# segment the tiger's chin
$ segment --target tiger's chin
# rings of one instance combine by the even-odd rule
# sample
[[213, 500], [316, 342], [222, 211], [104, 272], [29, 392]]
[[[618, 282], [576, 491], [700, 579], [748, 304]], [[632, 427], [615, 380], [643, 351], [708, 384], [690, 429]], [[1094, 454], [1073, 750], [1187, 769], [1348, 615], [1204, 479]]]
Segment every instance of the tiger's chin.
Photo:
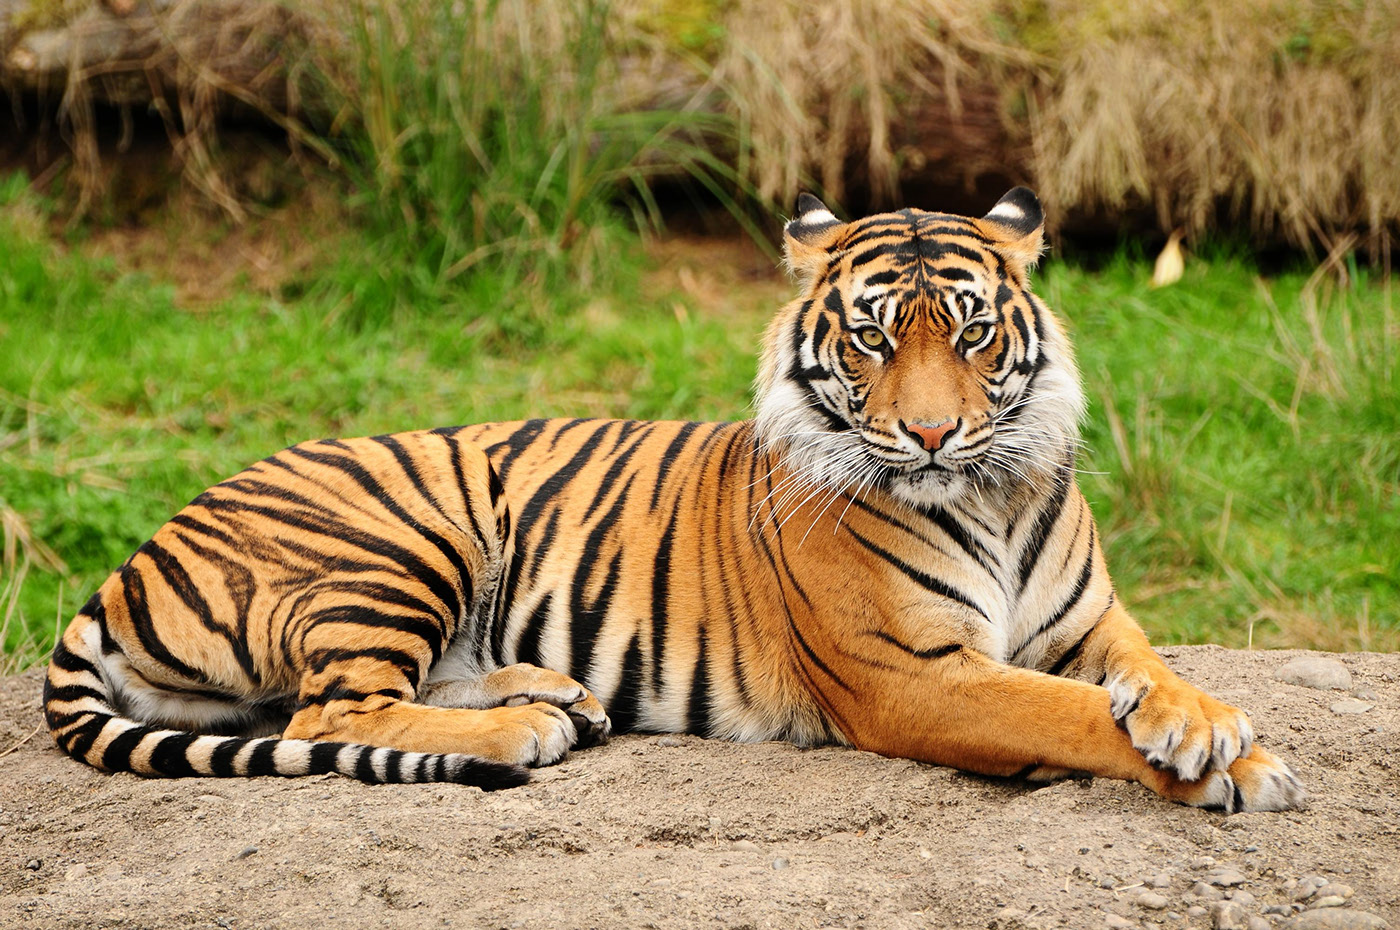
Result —
[[945, 507], [955, 502], [976, 496], [982, 489], [968, 473], [951, 471], [926, 469], [894, 476], [889, 483], [890, 490], [897, 500], [916, 508]]

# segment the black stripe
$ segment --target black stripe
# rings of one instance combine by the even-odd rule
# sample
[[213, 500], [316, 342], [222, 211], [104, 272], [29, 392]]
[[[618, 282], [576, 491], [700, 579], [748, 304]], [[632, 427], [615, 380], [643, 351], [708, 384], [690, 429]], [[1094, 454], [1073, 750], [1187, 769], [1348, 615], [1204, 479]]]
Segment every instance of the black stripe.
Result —
[[175, 733], [161, 739], [152, 752], [150, 759], [151, 767], [165, 776], [174, 777], [192, 777], [199, 774], [190, 762], [188, 756], [188, 748], [200, 737], [193, 733]]
[[128, 771], [131, 767], [131, 754], [144, 737], [154, 731], [150, 727], [134, 726], [117, 735], [107, 746], [104, 751], [101, 766], [108, 771]]
[[870, 551], [888, 562], [917, 584], [929, 591], [964, 605], [975, 612], [985, 620], [988, 619], [985, 613], [967, 596], [941, 580], [925, 572], [910, 565], [894, 554], [867, 539], [848, 525], [844, 528], [859, 542]]
[[652, 576], [651, 619], [651, 657], [652, 663], [651, 683], [653, 691], [659, 691], [661, 672], [663, 662], [668, 615], [670, 572], [670, 560], [678, 508], [673, 508], [666, 528], [661, 538], [654, 561]]
[[250, 681], [257, 683], [259, 678], [247, 639], [216, 621], [209, 603], [182, 564], [174, 555], [153, 539], [142, 545], [137, 552], [149, 558], [164, 581], [176, 594], [184, 605], [197, 617], [204, 628], [223, 639], [234, 656], [244, 674]]
[[545, 593], [527, 620], [515, 648], [515, 661], [540, 666], [544, 665], [540, 649], [541, 638], [545, 627], [549, 619], [553, 593]]
[[354, 775], [358, 780], [368, 783], [379, 783], [381, 780], [372, 764], [372, 757], [375, 747], [363, 746], [360, 751], [354, 766]]
[[283, 774], [276, 768], [274, 756], [278, 744], [281, 740], [275, 739], [259, 740], [249, 754], [244, 774], [248, 776], [270, 776]]
[[[486, 448], [486, 453], [493, 461], [494, 466], [502, 482], [506, 480], [509, 472], [516, 459], [531, 446], [543, 431], [548, 421], [543, 419], [533, 419], [528, 421], [503, 441], [492, 445]], [[497, 458], [503, 449], [505, 454]]]
[[338, 772], [337, 763], [339, 754], [344, 744], [336, 742], [326, 742], [318, 741], [313, 744], [308, 761], [307, 775], [317, 775]]
[[241, 774], [235, 769], [234, 761], [239, 752], [247, 745], [248, 740], [231, 738], [225, 740], [215, 747], [210, 757], [210, 768], [215, 776], [224, 777], [233, 777]]
[[1020, 590], [1024, 591], [1030, 577], [1039, 560], [1041, 552], [1051, 531], [1058, 520], [1069, 491], [1070, 482], [1062, 471], [1056, 477], [1056, 486], [1048, 503], [1040, 512], [1029, 537], [1022, 551], [1019, 568]]
[[687, 708], [686, 732], [708, 737], [710, 729], [709, 672], [707, 662], [707, 636], [703, 627], [699, 632], [698, 652], [692, 676]]
[[659, 496], [664, 486], [672, 466], [679, 456], [692, 434], [700, 424], [696, 422], [687, 422], [682, 425], [670, 443], [660, 457], [658, 464], [658, 469], [650, 504], [651, 509], [656, 509], [659, 501]]
[[128, 614], [143, 650], [152, 658], [189, 680], [207, 684], [208, 679], [205, 673], [175, 657], [166, 647], [156, 629], [149, 610], [144, 580], [140, 571], [129, 561], [120, 568], [121, 583]]
[[873, 634], [880, 639], [919, 659], [934, 659], [941, 658], [959, 651], [964, 647], [959, 643], [953, 643], [927, 649], [917, 649], [903, 642], [891, 634], [883, 630], [877, 630]]
[[638, 635], [634, 634], [624, 655], [620, 679], [616, 689], [608, 702], [607, 711], [615, 732], [620, 733], [630, 732], [636, 727], [640, 692], [642, 684], [642, 658]]
[[1050, 617], [1016, 649], [1012, 655], [1012, 662], [1033, 642], [1040, 636], [1060, 623], [1077, 604], [1084, 594], [1092, 573], [1095, 550], [1095, 534], [1091, 531], [1089, 546], [1082, 570], [1070, 595]]
[[64, 671], [72, 673], [87, 672], [97, 674], [97, 666], [86, 659], [79, 656], [68, 648], [63, 642], [59, 640], [51, 657], [51, 663], [56, 667]]

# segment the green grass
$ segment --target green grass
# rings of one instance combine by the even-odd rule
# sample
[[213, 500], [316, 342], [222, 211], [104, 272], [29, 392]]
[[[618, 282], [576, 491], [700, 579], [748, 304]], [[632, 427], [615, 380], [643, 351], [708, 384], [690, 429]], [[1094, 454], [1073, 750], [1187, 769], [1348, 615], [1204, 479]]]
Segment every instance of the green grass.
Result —
[[[745, 415], [759, 334], [773, 308], [755, 298], [721, 314], [642, 296], [643, 263], [632, 240], [622, 239], [616, 271], [592, 287], [551, 291], [547, 331], [525, 341], [498, 320], [530, 309], [541, 292], [501, 291], [481, 276], [449, 302], [386, 313], [382, 322], [347, 325], [345, 305], [316, 288], [285, 302], [243, 292], [197, 311], [179, 307], [169, 286], [69, 255], [48, 238], [32, 204], [13, 189], [0, 196], [0, 508], [5, 534], [0, 594], [5, 650], [11, 668], [41, 655], [53, 633], [106, 575], [178, 508], [207, 486], [280, 447], [302, 439], [541, 415], [731, 418]], [[1073, 326], [1092, 406], [1081, 482], [1099, 515], [1113, 573], [1129, 606], [1160, 641], [1220, 641], [1276, 645], [1396, 648], [1400, 641], [1400, 413], [1392, 368], [1398, 335], [1387, 289], [1361, 280], [1330, 294], [1300, 273], [1263, 280], [1243, 260], [1221, 257], [1191, 263], [1181, 285], [1148, 291], [1144, 263], [1121, 258], [1097, 273], [1053, 262], [1038, 277], [1040, 291]]]

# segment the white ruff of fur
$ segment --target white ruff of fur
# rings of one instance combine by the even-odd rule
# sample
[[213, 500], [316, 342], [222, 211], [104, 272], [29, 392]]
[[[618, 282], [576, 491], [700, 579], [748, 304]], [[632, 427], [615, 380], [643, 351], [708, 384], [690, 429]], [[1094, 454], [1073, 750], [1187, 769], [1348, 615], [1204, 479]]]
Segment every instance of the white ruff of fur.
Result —
[[[1038, 347], [1045, 360], [1027, 388], [1027, 378], [1012, 375], [1006, 401], [994, 415], [996, 423], [992, 444], [977, 456], [953, 464], [954, 471], [927, 470], [904, 474], [894, 465], [878, 460], [856, 429], [833, 431], [829, 418], [816, 409], [804, 385], [791, 380], [787, 373], [793, 369], [789, 340], [771, 337], [756, 386], [756, 430], [760, 451], [775, 451], [788, 480], [768, 493], [759, 520], [782, 519], [808, 499], [823, 505], [843, 493], [859, 493], [873, 485], [885, 485], [900, 502], [914, 507], [947, 506], [955, 502], [982, 501], [988, 494], [998, 498], [1018, 489], [1045, 489], [1065, 466], [1067, 455], [1080, 446], [1079, 427], [1086, 405], [1072, 350], [1057, 321], [1045, 310], [1047, 324], [1044, 342]], [[848, 409], [832, 412], [849, 423]]]

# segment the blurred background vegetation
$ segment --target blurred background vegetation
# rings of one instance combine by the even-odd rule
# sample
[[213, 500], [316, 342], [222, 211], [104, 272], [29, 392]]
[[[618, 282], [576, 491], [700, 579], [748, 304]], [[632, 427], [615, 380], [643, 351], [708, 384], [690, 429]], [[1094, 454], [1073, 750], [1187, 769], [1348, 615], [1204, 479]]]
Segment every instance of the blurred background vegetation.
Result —
[[[734, 418], [746, 415], [758, 336], [792, 289], [776, 268], [776, 223], [799, 189], [814, 189], [850, 215], [897, 204], [980, 214], [1012, 183], [1032, 184], [1049, 208], [1054, 246], [1036, 287], [1073, 329], [1092, 404], [1081, 483], [1098, 512], [1118, 587], [1158, 641], [1385, 649], [1400, 648], [1400, 406], [1394, 379], [1399, 335], [1389, 271], [1400, 206], [1400, 0], [1234, 0], [1219, 4], [1037, 0], [389, 0], [385, 3], [237, 0], [0, 0], [0, 585], [5, 667], [32, 662], [101, 579], [191, 496], [250, 462], [299, 439], [538, 415]], [[1173, 229], [1189, 244], [1183, 280], [1151, 289], [1151, 260]]]

